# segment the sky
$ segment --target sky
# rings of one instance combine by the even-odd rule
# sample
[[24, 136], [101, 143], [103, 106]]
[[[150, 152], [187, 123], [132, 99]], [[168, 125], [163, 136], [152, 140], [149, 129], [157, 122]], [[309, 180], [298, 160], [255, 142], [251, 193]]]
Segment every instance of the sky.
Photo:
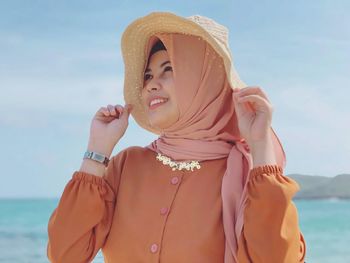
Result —
[[[287, 156], [286, 175], [294, 173], [332, 177], [344, 173], [350, 173], [350, 16], [350, 2], [346, 0], [292, 1], [133, 1], [93, 1], [89, 0], [67, 1], [34, 1], [2, 0], [0, 4], [0, 157], [1, 172], [0, 198], [41, 197], [59, 197], [75, 170], [79, 170], [87, 145], [91, 120], [98, 108], [111, 104], [124, 104], [123, 93], [123, 63], [120, 46], [121, 36], [127, 25], [137, 18], [155, 11], [169, 11], [182, 16], [198, 14], [207, 16], [226, 26], [230, 30], [229, 38], [235, 66], [242, 80], [250, 86], [260, 86], [267, 94], [274, 108], [272, 126], [280, 138]], [[158, 137], [144, 130], [130, 117], [129, 126], [124, 136], [116, 146], [112, 155], [132, 145], [146, 146]]]

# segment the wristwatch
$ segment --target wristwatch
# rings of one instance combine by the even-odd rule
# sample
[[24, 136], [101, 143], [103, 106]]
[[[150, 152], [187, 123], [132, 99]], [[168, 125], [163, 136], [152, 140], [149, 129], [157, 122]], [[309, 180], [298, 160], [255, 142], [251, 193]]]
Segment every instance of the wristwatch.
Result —
[[84, 155], [83, 159], [91, 159], [98, 162], [103, 164], [107, 167], [109, 162], [109, 158], [101, 154], [96, 152], [90, 151], [87, 150]]

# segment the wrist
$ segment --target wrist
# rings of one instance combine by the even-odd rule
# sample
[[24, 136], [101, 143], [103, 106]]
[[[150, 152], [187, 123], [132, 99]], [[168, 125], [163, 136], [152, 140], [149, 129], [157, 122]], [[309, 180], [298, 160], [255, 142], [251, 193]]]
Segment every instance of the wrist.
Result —
[[250, 146], [253, 163], [253, 167], [257, 167], [263, 165], [272, 165], [276, 164], [276, 159], [274, 150], [274, 146], [272, 140], [269, 138], [267, 138], [262, 140], [256, 141], [248, 145]]
[[97, 144], [93, 142], [89, 142], [88, 145], [87, 150], [89, 151], [96, 152], [105, 156], [108, 158], [110, 158], [111, 155], [113, 150], [113, 147], [106, 145]]
[[84, 159], [80, 167], [80, 170], [78, 171], [89, 173], [98, 176], [103, 176], [104, 173], [106, 168], [104, 164], [100, 163], [90, 159]]

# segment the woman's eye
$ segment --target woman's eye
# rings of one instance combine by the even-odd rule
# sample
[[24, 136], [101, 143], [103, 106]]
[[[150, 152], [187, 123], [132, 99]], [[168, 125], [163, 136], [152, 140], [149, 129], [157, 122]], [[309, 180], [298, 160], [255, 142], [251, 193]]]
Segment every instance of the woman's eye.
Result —
[[[150, 74], [145, 74], [144, 77], [144, 81], [146, 81], [152, 78], [152, 75]], [[170, 66], [168, 66], [164, 68], [164, 72], [168, 71], [172, 71], [172, 67]]]
[[149, 74], [145, 74], [144, 76], [144, 80], [147, 80], [151, 78], [151, 75]]
[[168, 66], [166, 67], [165, 67], [164, 71], [168, 71], [171, 70], [172, 72], [172, 67]]

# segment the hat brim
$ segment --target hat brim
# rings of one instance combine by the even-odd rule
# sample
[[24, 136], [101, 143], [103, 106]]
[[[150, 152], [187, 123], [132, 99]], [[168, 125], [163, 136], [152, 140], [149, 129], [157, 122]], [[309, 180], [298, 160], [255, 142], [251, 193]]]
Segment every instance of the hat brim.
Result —
[[131, 23], [125, 30], [122, 36], [121, 43], [122, 54], [125, 66], [124, 77], [124, 98], [126, 103], [134, 104], [133, 110], [131, 113], [135, 120], [140, 126], [153, 133], [160, 135], [161, 131], [150, 125], [147, 114], [142, 104], [141, 95], [141, 91], [143, 84], [143, 72], [147, 59], [147, 51], [149, 38], [158, 33], [178, 33], [197, 36], [208, 42], [223, 59], [228, 80], [231, 88], [242, 88], [246, 86], [244, 82], [240, 80], [239, 76], [234, 68], [231, 54], [228, 46], [228, 42], [224, 43], [220, 37], [215, 37], [215, 34], [211, 34], [199, 24], [189, 19], [167, 12], [153, 12], [146, 16], [140, 18]]

